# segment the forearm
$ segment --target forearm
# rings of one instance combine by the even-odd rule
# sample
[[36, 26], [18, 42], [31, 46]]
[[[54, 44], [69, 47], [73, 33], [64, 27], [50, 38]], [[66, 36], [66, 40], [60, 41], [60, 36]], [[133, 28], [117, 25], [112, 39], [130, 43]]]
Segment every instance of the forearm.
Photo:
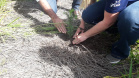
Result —
[[85, 23], [82, 18], [80, 25], [80, 27], [84, 28], [84, 25]]
[[104, 19], [97, 24], [86, 32], [85, 33], [86, 36], [89, 37], [93, 36], [105, 30], [114, 24], [117, 19], [119, 12], [115, 13], [111, 14], [113, 13], [109, 13], [105, 11], [104, 14]]
[[111, 26], [111, 24], [106, 23], [103, 21], [100, 22], [87, 31], [86, 30], [85, 34], [88, 38], [92, 36], [94, 36], [105, 30]]
[[54, 11], [52, 9], [49, 4], [46, 0], [40, 0], [39, 3], [42, 7], [44, 10], [52, 20], [56, 18], [58, 18], [58, 17]]

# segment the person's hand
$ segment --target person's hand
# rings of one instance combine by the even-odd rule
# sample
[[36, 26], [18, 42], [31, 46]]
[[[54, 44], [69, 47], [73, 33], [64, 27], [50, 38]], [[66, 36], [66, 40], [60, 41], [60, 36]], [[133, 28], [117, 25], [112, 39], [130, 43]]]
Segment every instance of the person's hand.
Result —
[[74, 44], [78, 44], [84, 41], [88, 38], [85, 34], [86, 33], [83, 33], [79, 35], [71, 42]]
[[57, 28], [59, 32], [66, 33], [67, 32], [65, 26], [64, 22], [62, 22], [64, 21], [59, 18], [55, 18], [57, 19], [53, 19], [53, 23], [55, 23], [55, 27]]
[[74, 38], [75, 38], [80, 34], [84, 32], [84, 25], [80, 25], [76, 31], [76, 32], [73, 37]]

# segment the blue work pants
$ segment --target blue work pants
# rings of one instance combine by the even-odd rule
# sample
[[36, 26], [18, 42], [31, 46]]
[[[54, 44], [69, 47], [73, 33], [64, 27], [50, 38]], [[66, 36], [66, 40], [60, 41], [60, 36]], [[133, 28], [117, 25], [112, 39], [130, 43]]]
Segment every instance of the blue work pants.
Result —
[[[120, 12], [117, 20], [117, 27], [120, 35], [120, 39], [114, 44], [113, 43], [111, 54], [114, 57], [120, 59], [124, 59], [128, 57], [130, 53], [130, 45], [136, 44], [135, 43], [139, 38], [139, 1], [137, 1], [133, 3], [128, 6], [123, 10]], [[106, 2], [106, 0], [100, 0], [100, 1], [95, 3], [91, 5], [83, 11], [82, 15], [82, 19], [87, 23], [92, 24], [96, 24], [101, 21], [102, 21], [104, 17], [104, 13]]]

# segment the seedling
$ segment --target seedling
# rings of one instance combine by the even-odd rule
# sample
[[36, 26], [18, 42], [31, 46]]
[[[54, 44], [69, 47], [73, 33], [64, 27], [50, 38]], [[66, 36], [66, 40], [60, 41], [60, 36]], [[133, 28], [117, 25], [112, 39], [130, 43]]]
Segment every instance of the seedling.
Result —
[[67, 26], [66, 29], [67, 27], [67, 33], [69, 38], [72, 39], [72, 37], [74, 33], [74, 32], [77, 28], [78, 27], [74, 25], [75, 18], [76, 20], [77, 18], [78, 17], [73, 14], [74, 10], [72, 9], [67, 13], [66, 14], [68, 18], [66, 22]]

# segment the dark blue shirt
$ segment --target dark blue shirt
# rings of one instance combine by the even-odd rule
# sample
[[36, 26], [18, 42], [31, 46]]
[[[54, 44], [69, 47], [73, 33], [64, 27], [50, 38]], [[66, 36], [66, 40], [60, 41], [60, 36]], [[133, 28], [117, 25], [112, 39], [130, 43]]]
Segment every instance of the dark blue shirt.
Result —
[[139, 1], [137, 0], [106, 0], [106, 3], [105, 10], [110, 13], [114, 13], [122, 11], [124, 9], [129, 5], [135, 2], [135, 1]]

